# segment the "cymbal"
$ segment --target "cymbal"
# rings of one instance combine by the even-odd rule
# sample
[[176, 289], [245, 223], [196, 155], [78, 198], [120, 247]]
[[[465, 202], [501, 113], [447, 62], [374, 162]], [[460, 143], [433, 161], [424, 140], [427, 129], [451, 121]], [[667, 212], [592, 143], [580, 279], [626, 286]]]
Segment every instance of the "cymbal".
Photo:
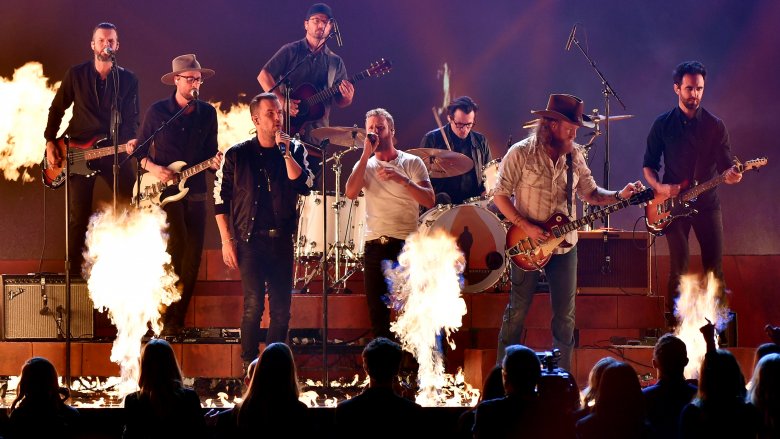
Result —
[[[609, 118], [610, 122], [628, 119], [634, 117], [634, 115], [611, 115]], [[530, 129], [536, 126], [539, 119], [533, 119], [533, 120], [525, 122], [522, 126], [523, 129]], [[604, 115], [599, 115], [595, 117], [592, 115], [588, 115], [594, 123], [600, 123], [606, 120], [608, 118]]]
[[326, 139], [330, 139], [330, 145], [346, 148], [352, 148], [353, 146], [357, 148], [362, 148], [365, 139], [366, 133], [365, 129], [354, 127], [322, 127], [311, 130], [311, 136], [319, 141]]
[[432, 148], [418, 148], [405, 151], [419, 157], [423, 160], [431, 178], [438, 178], [451, 177], [461, 175], [472, 169], [474, 165], [472, 159], [460, 153], [448, 150]]

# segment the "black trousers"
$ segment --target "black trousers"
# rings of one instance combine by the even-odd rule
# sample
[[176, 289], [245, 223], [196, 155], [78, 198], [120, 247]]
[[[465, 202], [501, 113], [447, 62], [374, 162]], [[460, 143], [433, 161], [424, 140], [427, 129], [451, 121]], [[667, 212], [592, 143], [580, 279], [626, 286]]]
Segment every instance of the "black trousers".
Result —
[[364, 277], [365, 292], [373, 334], [377, 337], [381, 336], [391, 339], [395, 339], [390, 330], [390, 316], [391, 312], [383, 298], [389, 291], [382, 269], [382, 261], [389, 260], [396, 263], [405, 241], [393, 238], [387, 238], [387, 242], [383, 244], [379, 239], [369, 241], [365, 243]]

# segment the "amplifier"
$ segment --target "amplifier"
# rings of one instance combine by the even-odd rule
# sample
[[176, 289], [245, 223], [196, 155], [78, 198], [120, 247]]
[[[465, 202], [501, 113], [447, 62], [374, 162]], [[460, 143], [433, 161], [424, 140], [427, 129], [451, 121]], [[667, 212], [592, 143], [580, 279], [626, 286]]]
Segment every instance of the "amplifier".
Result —
[[577, 286], [579, 294], [651, 294], [650, 234], [646, 232], [598, 231], [578, 232], [579, 240], [577, 245], [578, 251]]
[[[3, 274], [2, 279], [3, 294], [2, 307], [2, 337], [7, 340], [18, 339], [64, 339], [67, 323], [65, 274], [41, 274], [11, 275]], [[71, 278], [71, 338], [76, 339], [92, 338], [94, 329], [93, 316], [93, 303], [90, 298], [85, 281], [79, 278]]]

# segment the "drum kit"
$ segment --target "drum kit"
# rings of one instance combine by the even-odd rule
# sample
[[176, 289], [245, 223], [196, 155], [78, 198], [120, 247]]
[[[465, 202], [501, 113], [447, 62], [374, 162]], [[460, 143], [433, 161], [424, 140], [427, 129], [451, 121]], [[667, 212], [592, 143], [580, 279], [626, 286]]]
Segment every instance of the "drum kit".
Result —
[[[355, 273], [363, 269], [365, 222], [365, 203], [362, 193], [356, 200], [350, 200], [340, 193], [342, 168], [341, 159], [343, 155], [362, 148], [366, 134], [365, 130], [356, 127], [327, 127], [314, 129], [311, 134], [316, 140], [330, 139], [329, 145], [336, 151], [323, 162], [333, 161], [332, 168], [335, 174], [335, 191], [326, 193], [316, 192], [298, 198], [299, 220], [295, 243], [295, 285], [303, 285], [300, 290], [306, 289], [314, 276], [320, 273], [324, 257], [333, 289], [344, 289], [346, 280]], [[480, 173], [486, 190], [484, 195], [470, 198], [460, 205], [438, 205], [421, 214], [418, 223], [418, 233], [428, 233], [436, 229], [443, 229], [453, 236], [465, 257], [464, 282], [463, 292], [474, 293], [507, 284], [509, 264], [504, 252], [507, 227], [493, 201], [501, 159], [497, 158], [484, 165]], [[449, 150], [430, 148], [416, 148], [405, 151], [421, 158], [425, 164], [430, 177], [439, 178], [459, 176], [471, 170], [474, 165], [473, 160], [463, 154]], [[585, 146], [585, 154], [601, 132], [598, 125], [607, 119], [594, 110], [595, 132], [588, 134], [593, 136]], [[633, 115], [610, 115], [610, 122], [632, 118]], [[525, 122], [522, 128], [532, 128], [537, 121]]]

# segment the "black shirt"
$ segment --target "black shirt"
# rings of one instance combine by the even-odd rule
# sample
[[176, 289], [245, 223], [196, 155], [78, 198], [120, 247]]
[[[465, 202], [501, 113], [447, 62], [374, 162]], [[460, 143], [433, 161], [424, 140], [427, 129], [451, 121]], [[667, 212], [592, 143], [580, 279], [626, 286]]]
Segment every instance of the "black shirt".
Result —
[[[163, 166], [168, 166], [177, 161], [184, 161], [187, 165], [185, 169], [210, 159], [215, 156], [218, 151], [216, 110], [213, 106], [205, 102], [198, 100], [193, 103], [195, 110], [188, 114], [183, 114], [157, 133], [148, 154], [154, 163]], [[139, 142], [143, 141], [152, 135], [161, 126], [172, 118], [181, 108], [175, 99], [175, 93], [168, 98], [156, 102], [147, 111], [141, 131]], [[191, 189], [186, 197], [193, 199], [195, 194], [206, 194], [206, 180], [205, 173], [201, 172], [190, 177], [184, 185]]]
[[[732, 157], [728, 133], [722, 121], [702, 107], [697, 110], [693, 119], [688, 119], [678, 106], [661, 115], [655, 120], [647, 139], [647, 147], [642, 166], [661, 171], [661, 157], [663, 156], [663, 173], [662, 184], [687, 184], [691, 185], [695, 182], [702, 183], [716, 176], [732, 166]], [[697, 209], [709, 208], [714, 209], [719, 208], [719, 200], [714, 189], [700, 195], [694, 204]]]
[[[71, 67], [67, 72], [50, 106], [44, 137], [47, 141], [55, 141], [65, 110], [73, 104], [73, 115], [65, 132], [72, 138], [79, 141], [87, 141], [96, 136], [110, 136], [110, 123], [114, 86], [113, 73], [109, 74], [105, 82], [100, 78], [93, 60]], [[134, 73], [118, 66], [119, 84], [119, 107], [121, 115], [121, 122], [119, 130], [119, 144], [134, 138], [139, 125], [138, 80]]]

